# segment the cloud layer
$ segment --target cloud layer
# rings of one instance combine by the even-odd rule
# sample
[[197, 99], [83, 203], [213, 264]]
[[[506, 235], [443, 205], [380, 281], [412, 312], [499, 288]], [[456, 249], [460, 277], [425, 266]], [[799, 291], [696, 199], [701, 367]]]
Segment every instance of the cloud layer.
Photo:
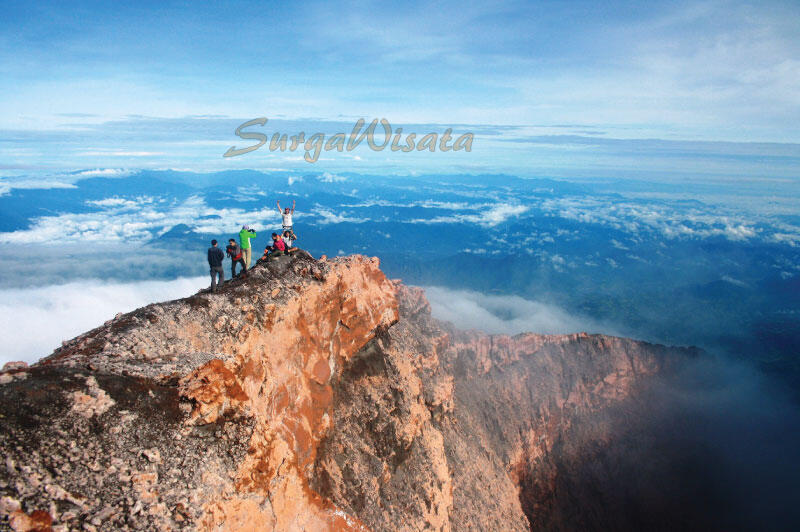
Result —
[[560, 334], [580, 332], [615, 334], [610, 326], [603, 325], [589, 318], [573, 315], [556, 306], [515, 296], [488, 295], [473, 291], [434, 287], [425, 287], [425, 291], [432, 308], [432, 313], [435, 318], [451, 322], [458, 327], [464, 329], [476, 329], [492, 334], [516, 334], [526, 332], [549, 334]]
[[182, 278], [170, 281], [149, 281], [133, 283], [105, 283], [98, 280], [20, 289], [7, 289], [0, 291], [0, 337], [4, 338], [0, 361], [0, 365], [12, 360], [21, 360], [31, 363], [50, 353], [64, 341], [101, 325], [118, 313], [130, 311], [150, 303], [188, 296], [204, 286], [208, 280], [204, 277]]

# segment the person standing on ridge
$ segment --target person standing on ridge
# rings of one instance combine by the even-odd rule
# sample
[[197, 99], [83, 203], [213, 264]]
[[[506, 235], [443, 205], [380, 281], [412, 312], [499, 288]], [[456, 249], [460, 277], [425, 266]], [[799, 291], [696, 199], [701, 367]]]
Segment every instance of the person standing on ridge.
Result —
[[231, 274], [232, 278], [236, 278], [236, 265], [241, 264], [240, 275], [246, 273], [245, 263], [243, 259], [243, 254], [240, 246], [236, 242], [234, 238], [229, 239], [229, 244], [226, 249], [227, 256], [231, 258]]
[[292, 226], [293, 224], [292, 217], [295, 210], [296, 201], [293, 200], [291, 209], [288, 207], [282, 210], [279, 201], [277, 201], [277, 205], [279, 213], [282, 217], [282, 223], [283, 231], [287, 230], [292, 231]]
[[252, 256], [252, 252], [250, 239], [257, 236], [256, 232], [246, 225], [245, 224], [239, 234], [240, 246], [242, 251], [244, 263], [244, 272], [246, 273], [250, 266]]
[[[224, 255], [221, 249], [217, 245], [217, 240], [213, 239], [211, 242], [211, 246], [208, 250], [208, 262], [210, 267], [211, 283], [211, 292], [216, 292], [218, 283], [220, 287], [224, 282], [224, 273], [222, 265], [224, 259]], [[219, 282], [216, 281], [218, 277]]]

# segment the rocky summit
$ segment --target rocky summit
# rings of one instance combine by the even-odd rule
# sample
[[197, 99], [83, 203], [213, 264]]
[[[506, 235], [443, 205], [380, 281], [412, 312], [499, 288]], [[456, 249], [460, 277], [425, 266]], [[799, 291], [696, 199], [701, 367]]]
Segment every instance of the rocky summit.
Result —
[[552, 517], [561, 474], [579, 460], [583, 442], [602, 447], [614, 437], [604, 428], [603, 413], [637, 397], [638, 389], [695, 352], [607, 336], [582, 334], [496, 336], [461, 330], [433, 318], [423, 291], [386, 278], [377, 259], [358, 256], [317, 260], [301, 254], [254, 267], [247, 278], [230, 281], [217, 293], [201, 292], [185, 299], [150, 305], [114, 319], [70, 341], [35, 365], [7, 364], [0, 376], [0, 442], [5, 460], [0, 466], [0, 530], [227, 530], [522, 531], [583, 522], [580, 504], [558, 522]]

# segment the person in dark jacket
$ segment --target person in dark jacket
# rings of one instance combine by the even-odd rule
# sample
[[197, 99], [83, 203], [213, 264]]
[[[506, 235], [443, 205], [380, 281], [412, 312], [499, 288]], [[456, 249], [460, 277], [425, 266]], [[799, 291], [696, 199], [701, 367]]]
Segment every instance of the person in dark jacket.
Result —
[[211, 241], [211, 246], [208, 250], [208, 262], [210, 267], [211, 281], [211, 292], [217, 292], [217, 276], [219, 279], [219, 286], [224, 282], [224, 273], [222, 264], [225, 257], [223, 251], [216, 245], [218, 244], [216, 239]]
[[235, 239], [229, 239], [229, 244], [226, 249], [227, 256], [231, 258], [231, 274], [232, 278], [236, 278], [236, 265], [241, 264], [240, 275], [246, 275], [246, 271], [245, 262], [243, 258], [243, 253], [240, 247], [236, 242]]

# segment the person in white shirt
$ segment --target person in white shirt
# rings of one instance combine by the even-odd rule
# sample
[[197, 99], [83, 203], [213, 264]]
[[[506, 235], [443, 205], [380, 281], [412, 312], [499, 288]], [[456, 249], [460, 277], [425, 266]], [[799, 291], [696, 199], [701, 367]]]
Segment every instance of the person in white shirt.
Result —
[[289, 230], [284, 230], [282, 237], [282, 239], [286, 245], [286, 253], [292, 252], [297, 250], [298, 248], [294, 246], [294, 243], [297, 238], [293, 231]]
[[292, 232], [292, 227], [293, 223], [292, 216], [295, 210], [295, 200], [293, 200], [291, 210], [288, 206], [284, 209], [281, 209], [280, 203], [281, 202], [277, 201], [277, 205], [279, 213], [282, 217], [282, 226], [284, 231], [288, 230]]
[[287, 230], [283, 230], [282, 238], [287, 247], [291, 247], [292, 245], [293, 240], [291, 235], [292, 235], [291, 231]]

